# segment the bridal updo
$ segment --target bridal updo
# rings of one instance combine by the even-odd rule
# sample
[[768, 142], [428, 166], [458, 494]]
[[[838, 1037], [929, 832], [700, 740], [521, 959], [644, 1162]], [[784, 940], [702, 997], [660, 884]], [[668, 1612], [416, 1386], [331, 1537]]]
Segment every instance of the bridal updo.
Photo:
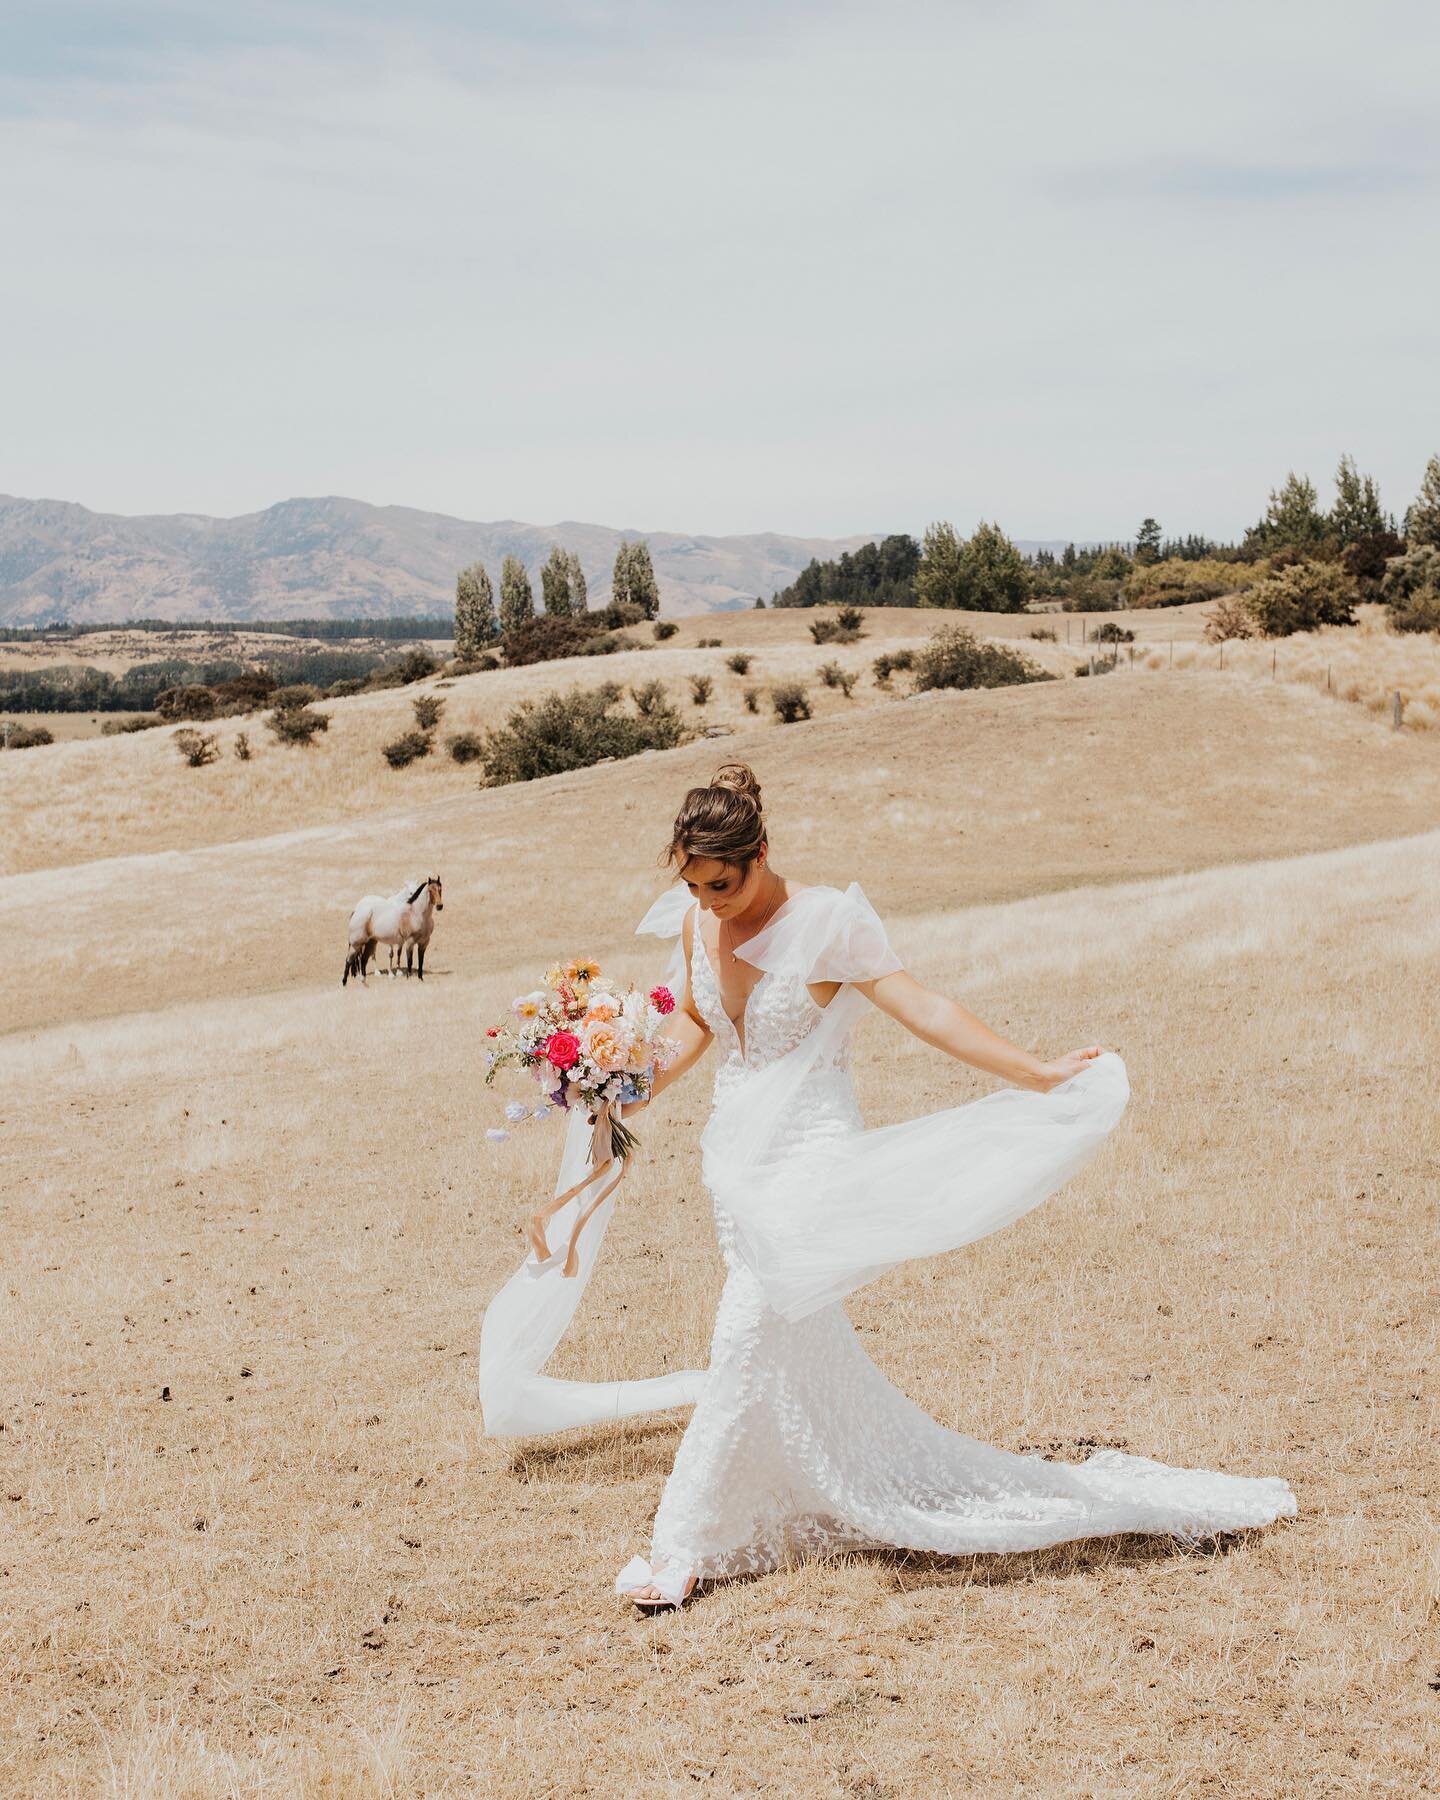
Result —
[[718, 768], [709, 785], [689, 790], [676, 817], [670, 843], [661, 861], [677, 868], [693, 858], [718, 861], [748, 871], [767, 840], [760, 784], [749, 765], [734, 761]]

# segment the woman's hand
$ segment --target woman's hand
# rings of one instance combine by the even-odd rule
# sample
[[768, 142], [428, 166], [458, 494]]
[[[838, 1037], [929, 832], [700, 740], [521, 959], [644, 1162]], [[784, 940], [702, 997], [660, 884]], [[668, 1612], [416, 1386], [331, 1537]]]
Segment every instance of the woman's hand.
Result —
[[1052, 1062], [1040, 1065], [1037, 1076], [1026, 1084], [1039, 1092], [1046, 1092], [1077, 1074], [1089, 1063], [1103, 1054], [1103, 1046], [1093, 1045], [1072, 1051]]

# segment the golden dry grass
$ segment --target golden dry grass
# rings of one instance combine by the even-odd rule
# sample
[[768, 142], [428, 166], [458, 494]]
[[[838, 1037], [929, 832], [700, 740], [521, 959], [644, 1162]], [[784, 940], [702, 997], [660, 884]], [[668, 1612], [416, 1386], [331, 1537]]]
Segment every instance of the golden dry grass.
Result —
[[[660, 1794], [693, 1790], [784, 1795], [1407, 1794], [1428, 1790], [1440, 1740], [1433, 1627], [1440, 1591], [1430, 1493], [1436, 1449], [1433, 1102], [1440, 1034], [1422, 996], [1440, 979], [1440, 835], [959, 910], [898, 881], [881, 848], [831, 868], [883, 895], [908, 962], [1024, 1040], [1056, 1045], [1095, 1033], [1126, 1054], [1136, 1089], [1130, 1117], [1098, 1165], [1046, 1209], [971, 1251], [892, 1275], [852, 1307], [874, 1356], [936, 1415], [994, 1442], [1079, 1457], [1094, 1443], [1291, 1479], [1302, 1505], [1296, 1523], [1199, 1553], [1128, 1539], [1025, 1557], [945, 1560], [877, 1552], [720, 1588], [678, 1615], [641, 1623], [608, 1593], [612, 1571], [640, 1544], [680, 1428], [669, 1419], [514, 1445], [479, 1436], [473, 1356], [481, 1308], [521, 1252], [513, 1218], [556, 1150], [544, 1133], [486, 1147], [475, 1030], [533, 966], [545, 842], [515, 844], [496, 900], [529, 921], [509, 962], [469, 948], [437, 982], [222, 997], [189, 972], [191, 998], [0, 1040], [7, 1280], [3, 1309], [5, 1688], [0, 1791], [21, 1794]], [[647, 1121], [645, 1150], [562, 1370], [629, 1375], [701, 1359], [719, 1277], [694, 1150], [707, 1082], [703, 1067]], [[876, 1020], [861, 1034], [861, 1097], [877, 1122], [981, 1086]], [[624, 972], [645, 967], [626, 933], [639, 893], [610, 922], [592, 905], [585, 940]], [[219, 879], [210, 908], [190, 889], [192, 926], [223, 926], [232, 896]], [[61, 913], [50, 969], [89, 928]], [[91, 1014], [113, 1010], [108, 960], [88, 993]], [[116, 935], [156, 924], [152, 894]]]
[[[1357, 843], [1383, 832], [1418, 832], [1440, 821], [1440, 760], [1423, 734], [1395, 733], [1359, 712], [1292, 686], [1270, 690], [1216, 676], [1180, 675], [1166, 681], [1113, 677], [980, 693], [939, 693], [786, 728], [766, 728], [537, 783], [483, 792], [470, 780], [450, 796], [238, 842], [219, 842], [240, 802], [223, 780], [209, 813], [195, 799], [216, 769], [187, 771], [173, 755], [158, 765], [152, 799], [136, 773], [115, 798], [148, 825], [151, 852], [0, 878], [0, 931], [26, 951], [12, 961], [0, 1000], [0, 1020], [13, 1029], [74, 1017], [162, 1009], [186, 998], [302, 989], [340, 979], [347, 916], [357, 898], [433, 872], [445, 878], [446, 908], [431, 959], [436, 971], [513, 966], [535, 947], [534, 902], [516, 900], [559, 844], [634, 844], [633, 861], [567, 897], [568, 932], [598, 942], [644, 910], [659, 878], [653, 863], [679, 795], [734, 753], [757, 762], [789, 868], [807, 881], [859, 869], [885, 911], [941, 910], [1099, 879], [1133, 879], [1229, 861]], [[37, 830], [54, 831], [51, 810], [36, 793]]]
[[1433, 634], [1393, 632], [1384, 622], [1385, 608], [1361, 608], [1361, 622], [1355, 627], [1330, 627], [1277, 640], [1232, 640], [1222, 647], [1198, 644], [1179, 645], [1173, 653], [1154, 647], [1144, 653], [1143, 666], [1152, 670], [1201, 668], [1253, 680], [1301, 684], [1336, 700], [1355, 704], [1378, 716], [1389, 717], [1394, 693], [1401, 695], [1403, 724], [1412, 729], [1433, 730], [1440, 726], [1440, 638]]
[[[921, 645], [940, 624], [959, 622], [994, 636], [1014, 638], [1041, 668], [1067, 676], [1080, 660], [1082, 620], [892, 609], [869, 612], [864, 639], [851, 646], [813, 645], [809, 612], [790, 609], [682, 620], [676, 638], [635, 652], [492, 672], [323, 703], [332, 725], [308, 750], [279, 745], [257, 716], [214, 723], [223, 757], [203, 771], [185, 768], [166, 729], [127, 738], [65, 743], [27, 754], [44, 762], [0, 760], [0, 874], [171, 847], [181, 849], [355, 818], [475, 791], [476, 769], [455, 765], [443, 747], [446, 736], [498, 725], [517, 703], [578, 684], [662, 680], [692, 729], [747, 733], [781, 731], [768, 700], [773, 683], [799, 679], [807, 684], [816, 720], [844, 720], [857, 710], [898, 705], [907, 684], [901, 675], [890, 691], [876, 687], [871, 664], [881, 651]], [[400, 771], [388, 768], [382, 745], [412, 726], [411, 701], [420, 691], [435, 691], [448, 702], [435, 754]], [[1177, 608], [1164, 613], [1116, 614], [1142, 639], [1162, 632], [1196, 640], [1203, 629], [1203, 608]], [[851, 699], [823, 685], [816, 672], [830, 660], [859, 676]], [[704, 708], [691, 704], [689, 675], [710, 675], [715, 693]], [[254, 753], [247, 764], [234, 760], [234, 741], [244, 730]], [[726, 666], [738, 648], [755, 659], [743, 677]], [[1055, 629], [1062, 641], [1053, 644], [1031, 637], [1036, 629]], [[759, 690], [758, 715], [746, 710], [745, 689]], [[698, 649], [701, 636], [720, 636], [721, 649]]]

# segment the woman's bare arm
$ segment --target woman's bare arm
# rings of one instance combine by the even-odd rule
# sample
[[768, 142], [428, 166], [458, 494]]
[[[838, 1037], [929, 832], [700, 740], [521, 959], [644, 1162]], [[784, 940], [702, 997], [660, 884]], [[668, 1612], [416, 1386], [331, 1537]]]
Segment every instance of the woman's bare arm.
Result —
[[[682, 929], [686, 967], [684, 994], [679, 1000], [675, 1011], [666, 1021], [665, 1034], [680, 1043], [680, 1053], [668, 1067], [657, 1074], [652, 1085], [650, 1100], [680, 1078], [700, 1059], [712, 1040], [712, 1035], [695, 1008], [691, 989], [690, 970], [693, 942], [694, 914], [687, 912]], [[626, 1118], [648, 1106], [648, 1100], [625, 1105], [620, 1111]]]
[[1073, 1075], [1101, 1053], [1100, 1046], [1089, 1046], [1046, 1063], [991, 1030], [979, 1018], [958, 1003], [923, 986], [904, 970], [855, 985], [879, 1008], [921, 1040], [955, 1058], [1020, 1087], [1044, 1092]]

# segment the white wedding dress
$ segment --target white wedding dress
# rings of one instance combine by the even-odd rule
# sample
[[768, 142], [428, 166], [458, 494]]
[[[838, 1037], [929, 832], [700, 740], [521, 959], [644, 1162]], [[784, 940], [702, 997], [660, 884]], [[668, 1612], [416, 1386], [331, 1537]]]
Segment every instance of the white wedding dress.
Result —
[[[1178, 1468], [1108, 1450], [1074, 1466], [1004, 1452], [942, 1426], [891, 1384], [868, 1357], [838, 1300], [887, 1267], [985, 1236], [1038, 1203], [1085, 1163], [1119, 1118], [1129, 1091], [1122, 1063], [1109, 1053], [1045, 1096], [1005, 1088], [979, 1101], [876, 1131], [863, 1128], [849, 1072], [849, 1035], [866, 1000], [847, 984], [823, 1010], [809, 993], [811, 983], [865, 981], [901, 967], [860, 889], [800, 889], [737, 954], [761, 968], [738, 1029], [725, 1012], [697, 917], [688, 972], [680, 945], [671, 970], [677, 992], [684, 981], [721, 1054], [702, 1151], [727, 1273], [705, 1371], [608, 1384], [551, 1381], [539, 1372], [579, 1301], [614, 1201], [584, 1229], [578, 1282], [529, 1258], [486, 1313], [480, 1377], [487, 1432], [544, 1430], [695, 1401], [656, 1515], [650, 1561], [636, 1558], [616, 1578], [621, 1592], [650, 1582], [678, 1600], [691, 1573], [702, 1580], [766, 1571], [793, 1557], [876, 1544], [953, 1554], [1033, 1549], [1066, 1540], [1124, 1532], [1167, 1533], [1186, 1540], [1268, 1523], [1297, 1509], [1284, 1481]], [[656, 903], [640, 930], [678, 933], [691, 901], [673, 890]], [[584, 1173], [574, 1120], [560, 1183]]]

